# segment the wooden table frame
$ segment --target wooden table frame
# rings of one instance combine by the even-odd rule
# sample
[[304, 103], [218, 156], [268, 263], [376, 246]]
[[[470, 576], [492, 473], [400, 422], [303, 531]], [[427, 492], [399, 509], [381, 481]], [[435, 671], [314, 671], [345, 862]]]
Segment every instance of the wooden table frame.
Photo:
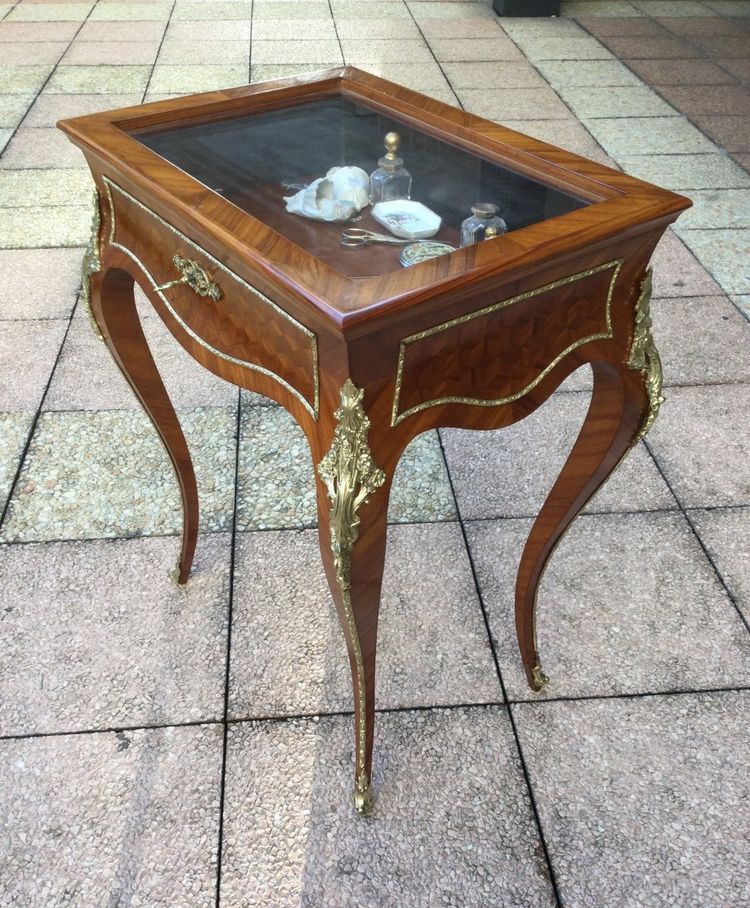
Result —
[[[533, 412], [581, 364], [592, 364], [594, 385], [588, 413], [570, 455], [532, 527], [520, 562], [516, 590], [516, 628], [528, 684], [538, 691], [545, 681], [536, 642], [534, 615], [536, 593], [547, 561], [568, 526], [654, 420], [661, 400], [661, 365], [650, 333], [648, 260], [664, 230], [690, 204], [689, 200], [349, 67], [322, 73], [62, 121], [59, 125], [85, 153], [97, 186], [96, 220], [84, 267], [84, 294], [96, 327], [155, 426], [174, 464], [182, 495], [184, 522], [178, 581], [188, 581], [198, 530], [198, 490], [186, 441], [143, 334], [132, 293], [136, 281], [176, 339], [200, 364], [233, 384], [270, 397], [286, 407], [305, 432], [316, 466], [320, 551], [348, 647], [354, 693], [355, 731], [355, 807], [365, 813], [371, 802], [377, 623], [386, 540], [386, 515], [392, 479], [401, 453], [417, 434], [442, 426], [488, 430], [508, 426]], [[343, 275], [185, 174], [127, 134], [133, 129], [265, 109], [340, 91], [447, 140], [595, 204], [408, 269], [362, 278]]]

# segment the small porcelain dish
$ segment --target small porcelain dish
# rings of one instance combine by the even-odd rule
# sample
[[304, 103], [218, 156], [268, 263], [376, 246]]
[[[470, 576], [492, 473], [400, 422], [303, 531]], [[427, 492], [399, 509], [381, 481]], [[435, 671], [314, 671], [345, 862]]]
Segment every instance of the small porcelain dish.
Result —
[[404, 247], [400, 255], [399, 260], [404, 267], [408, 267], [428, 260], [432, 258], [441, 256], [456, 251], [456, 247], [446, 243], [426, 240], [412, 243]]
[[413, 240], [430, 237], [437, 233], [441, 225], [441, 218], [423, 204], [412, 200], [400, 199], [391, 201], [377, 203], [371, 210], [374, 219], [394, 235], [401, 238]]

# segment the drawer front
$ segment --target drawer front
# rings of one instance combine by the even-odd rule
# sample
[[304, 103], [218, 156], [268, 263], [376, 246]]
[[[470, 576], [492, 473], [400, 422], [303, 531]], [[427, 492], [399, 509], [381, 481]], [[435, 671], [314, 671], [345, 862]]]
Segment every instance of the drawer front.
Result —
[[[613, 339], [611, 303], [622, 260], [616, 260], [487, 306], [402, 339], [400, 345], [391, 422], [393, 426], [414, 414], [434, 406], [455, 403], [484, 407], [500, 406], [520, 399], [540, 383], [558, 363], [587, 343]], [[476, 397], [477, 389], [488, 389], [486, 396]]]
[[110, 210], [109, 244], [127, 255], [137, 266], [174, 319], [192, 339], [217, 357], [242, 368], [270, 377], [301, 402], [314, 418], [318, 418], [319, 388], [317, 337], [313, 332], [184, 234], [116, 184], [104, 177]]

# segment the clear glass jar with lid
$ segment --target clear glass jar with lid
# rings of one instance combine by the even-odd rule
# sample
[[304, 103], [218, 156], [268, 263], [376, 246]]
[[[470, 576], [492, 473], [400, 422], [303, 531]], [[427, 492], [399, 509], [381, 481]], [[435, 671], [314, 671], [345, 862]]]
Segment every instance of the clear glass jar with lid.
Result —
[[400, 144], [400, 136], [394, 132], [389, 132], [385, 137], [384, 143], [386, 150], [386, 154], [378, 160], [379, 167], [370, 175], [370, 196], [372, 204], [400, 199], [410, 199], [412, 183], [412, 178], [409, 172], [403, 166], [404, 162], [396, 153]]
[[498, 206], [491, 203], [477, 203], [472, 206], [472, 215], [463, 221], [461, 227], [461, 246], [463, 247], [507, 233], [507, 226], [505, 222], [498, 214]]

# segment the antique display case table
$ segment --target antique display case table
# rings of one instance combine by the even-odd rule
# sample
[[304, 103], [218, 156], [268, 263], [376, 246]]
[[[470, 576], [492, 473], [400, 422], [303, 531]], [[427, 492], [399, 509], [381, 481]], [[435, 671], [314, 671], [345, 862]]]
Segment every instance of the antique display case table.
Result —
[[[573, 370], [590, 362], [595, 386], [581, 433], [530, 532], [516, 579], [516, 626], [521, 657], [532, 689], [544, 683], [533, 623], [536, 592], [545, 565], [566, 528], [655, 418], [661, 399], [661, 368], [650, 330], [648, 261], [664, 229], [691, 203], [686, 199], [349, 67], [61, 121], [60, 126], [84, 152], [96, 182], [96, 223], [84, 266], [84, 293], [100, 333], [165, 443], [180, 484], [185, 517], [178, 580], [188, 581], [199, 526], [196, 481], [184, 435], [147, 346], [133, 299], [136, 281], [178, 342], [202, 365], [233, 384], [268, 396], [288, 409], [307, 436], [316, 468], [319, 533], [322, 558], [348, 647], [355, 698], [355, 806], [362, 812], [369, 806], [374, 723], [376, 639], [389, 492], [399, 456], [415, 435], [442, 426], [488, 430], [511, 425], [538, 408]], [[339, 242], [343, 224], [310, 220], [286, 210], [283, 197], [337, 165], [357, 165], [369, 173], [375, 168], [389, 130], [401, 135], [400, 153], [413, 178], [412, 195], [443, 219], [435, 239], [457, 246], [461, 222], [477, 201], [497, 204], [508, 233], [408, 267], [399, 264], [400, 247], [380, 244], [345, 249]], [[354, 226], [378, 227], [366, 208]]]

